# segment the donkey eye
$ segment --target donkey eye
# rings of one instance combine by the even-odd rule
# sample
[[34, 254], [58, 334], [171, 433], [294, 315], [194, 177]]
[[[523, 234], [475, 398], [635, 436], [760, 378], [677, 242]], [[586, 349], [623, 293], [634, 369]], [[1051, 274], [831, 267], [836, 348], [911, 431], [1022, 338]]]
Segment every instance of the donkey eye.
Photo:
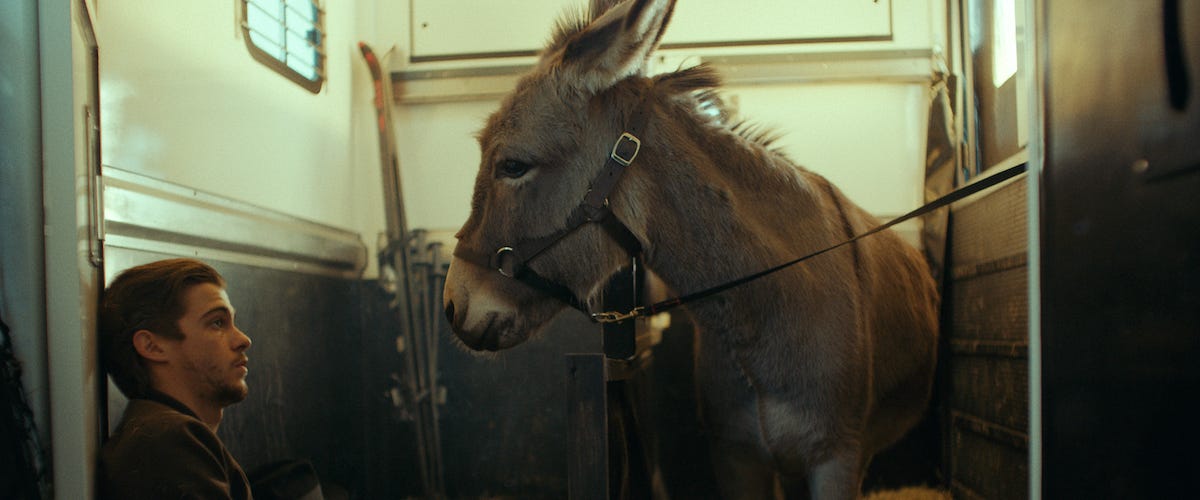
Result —
[[509, 159], [501, 161], [496, 168], [496, 175], [515, 179], [521, 177], [527, 173], [532, 167], [530, 164], [523, 162]]

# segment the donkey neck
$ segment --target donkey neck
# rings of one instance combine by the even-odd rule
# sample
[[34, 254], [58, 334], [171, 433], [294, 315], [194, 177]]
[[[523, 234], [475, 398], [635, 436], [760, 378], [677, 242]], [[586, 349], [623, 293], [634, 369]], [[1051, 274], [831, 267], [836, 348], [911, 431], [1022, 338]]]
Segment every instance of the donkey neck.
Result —
[[[646, 264], [679, 294], [697, 291], [782, 263], [843, 236], [844, 228], [837, 222], [821, 216], [817, 207], [823, 199], [834, 195], [824, 179], [793, 164], [764, 145], [721, 126], [705, 122], [684, 106], [660, 106], [651, 125], [646, 158], [634, 169], [632, 205], [637, 211], [624, 217], [641, 220], [639, 229], [646, 239]], [[788, 286], [787, 279], [774, 278], [754, 286], [777, 289]], [[754, 297], [737, 292], [730, 297]]]

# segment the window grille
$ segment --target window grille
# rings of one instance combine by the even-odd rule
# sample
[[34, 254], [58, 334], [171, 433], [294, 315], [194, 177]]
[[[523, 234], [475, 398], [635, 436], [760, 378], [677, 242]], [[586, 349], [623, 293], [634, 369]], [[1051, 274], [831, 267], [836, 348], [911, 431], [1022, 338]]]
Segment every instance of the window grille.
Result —
[[240, 24], [247, 47], [254, 59], [278, 72], [313, 93], [319, 92], [325, 79], [324, 12], [315, 0], [242, 0], [242, 18]]

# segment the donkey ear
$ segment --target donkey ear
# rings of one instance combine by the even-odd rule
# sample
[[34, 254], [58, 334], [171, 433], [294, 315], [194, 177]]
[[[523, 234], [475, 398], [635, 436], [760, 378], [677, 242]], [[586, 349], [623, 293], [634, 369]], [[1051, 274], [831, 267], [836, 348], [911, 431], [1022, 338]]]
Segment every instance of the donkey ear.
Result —
[[549, 54], [551, 64], [575, 79], [574, 83], [593, 93], [604, 89], [627, 77], [643, 73], [649, 56], [657, 46], [673, 12], [674, 0], [628, 0], [614, 4], [612, 0], [592, 0], [590, 5], [592, 18], [589, 24], [565, 41], [560, 50]]
[[589, 3], [588, 14], [589, 22], [593, 22], [610, 10], [615, 6], [620, 3], [620, 0], [590, 0]]

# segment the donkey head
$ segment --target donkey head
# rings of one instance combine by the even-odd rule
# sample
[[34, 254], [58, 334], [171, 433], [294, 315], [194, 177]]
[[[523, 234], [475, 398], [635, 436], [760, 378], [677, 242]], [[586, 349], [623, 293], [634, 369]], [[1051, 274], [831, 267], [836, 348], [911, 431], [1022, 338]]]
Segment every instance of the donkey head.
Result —
[[[531, 337], [564, 305], [544, 292], [502, 274], [489, 262], [498, 250], [562, 231], [601, 170], [633, 109], [639, 105], [650, 84], [642, 76], [648, 57], [657, 45], [673, 9], [674, 0], [628, 0], [620, 3], [592, 0], [590, 19], [562, 22], [531, 74], [525, 75], [488, 120], [480, 135], [481, 163], [475, 184], [470, 216], [456, 236], [459, 242], [445, 282], [444, 305], [455, 334], [471, 349], [492, 351], [512, 347]], [[576, 297], [590, 299], [623, 262], [627, 253], [597, 224], [584, 224], [526, 262], [527, 268], [547, 280], [558, 283]]]

